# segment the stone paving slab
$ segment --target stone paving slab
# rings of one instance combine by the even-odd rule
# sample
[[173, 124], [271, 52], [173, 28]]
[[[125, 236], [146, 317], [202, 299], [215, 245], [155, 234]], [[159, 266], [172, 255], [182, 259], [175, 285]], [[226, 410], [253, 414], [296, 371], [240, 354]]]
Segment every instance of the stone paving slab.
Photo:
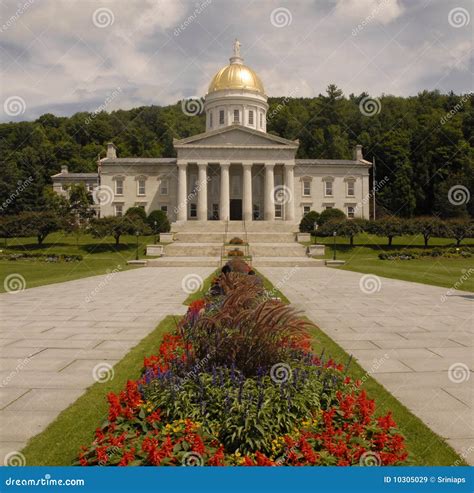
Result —
[[165, 316], [184, 313], [187, 308], [181, 304], [189, 294], [182, 288], [185, 277], [191, 275], [204, 279], [213, 271], [211, 267], [164, 267], [152, 269], [135, 269], [110, 275], [98, 276], [29, 289], [15, 294], [0, 293], [0, 464], [8, 453], [21, 450], [29, 439], [46, 428], [60, 412], [76, 400], [94, 381], [94, 368], [105, 363], [112, 366], [157, 326]]
[[[298, 268], [262, 267], [261, 272], [277, 285], [294, 305], [301, 309], [325, 332], [347, 351], [355, 356], [360, 364], [427, 425], [450, 444], [469, 464], [474, 464], [474, 414], [473, 410], [474, 380], [474, 294], [438, 287], [323, 267], [318, 269]], [[435, 442], [426, 446], [438, 446]]]

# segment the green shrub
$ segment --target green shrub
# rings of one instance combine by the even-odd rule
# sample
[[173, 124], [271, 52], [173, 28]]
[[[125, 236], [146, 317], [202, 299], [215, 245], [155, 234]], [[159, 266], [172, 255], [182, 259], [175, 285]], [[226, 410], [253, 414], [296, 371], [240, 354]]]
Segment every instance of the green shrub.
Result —
[[153, 234], [166, 233], [171, 230], [171, 226], [167, 215], [164, 211], [158, 210], [154, 210], [148, 215], [147, 222], [149, 226], [153, 232]]
[[318, 224], [319, 226], [323, 226], [326, 222], [333, 221], [342, 221], [347, 218], [346, 217], [345, 213], [341, 210], [336, 208], [330, 208], [323, 210], [320, 215], [318, 220]]
[[320, 215], [318, 212], [314, 211], [310, 211], [302, 217], [299, 227], [299, 231], [302, 232], [313, 232], [315, 229], [314, 225], [318, 222]]

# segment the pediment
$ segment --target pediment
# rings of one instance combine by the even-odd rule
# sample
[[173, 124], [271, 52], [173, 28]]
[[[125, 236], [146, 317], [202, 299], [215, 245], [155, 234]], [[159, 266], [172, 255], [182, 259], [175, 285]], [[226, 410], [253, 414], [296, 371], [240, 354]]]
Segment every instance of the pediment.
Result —
[[224, 147], [239, 146], [266, 147], [275, 146], [291, 148], [298, 148], [298, 142], [285, 139], [269, 134], [238, 125], [234, 125], [217, 130], [203, 133], [184, 139], [174, 141], [175, 148], [186, 147]]

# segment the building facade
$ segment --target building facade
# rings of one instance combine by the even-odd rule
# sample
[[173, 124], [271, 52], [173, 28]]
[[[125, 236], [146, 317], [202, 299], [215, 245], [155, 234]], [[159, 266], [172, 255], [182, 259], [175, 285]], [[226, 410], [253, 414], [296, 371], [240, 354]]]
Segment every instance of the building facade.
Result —
[[[340, 208], [349, 217], [369, 218], [369, 171], [372, 164], [363, 158], [361, 145], [355, 147], [352, 160], [295, 159], [299, 143], [266, 133], [268, 103], [263, 84], [257, 74], [244, 64], [240, 52], [240, 44], [236, 41], [230, 63], [217, 72], [211, 82], [203, 104], [206, 120], [206, 132], [174, 142], [177, 158], [136, 158], [118, 157], [114, 143], [107, 144], [106, 157], [99, 161], [99, 186], [93, 195], [100, 206], [100, 216], [123, 215], [129, 207], [140, 206], [148, 213], [157, 209], [165, 211], [171, 221], [178, 225], [188, 221], [228, 220], [233, 221], [284, 221], [296, 223], [310, 210], [322, 211], [327, 208]], [[68, 179], [64, 174], [53, 176], [53, 183]]]

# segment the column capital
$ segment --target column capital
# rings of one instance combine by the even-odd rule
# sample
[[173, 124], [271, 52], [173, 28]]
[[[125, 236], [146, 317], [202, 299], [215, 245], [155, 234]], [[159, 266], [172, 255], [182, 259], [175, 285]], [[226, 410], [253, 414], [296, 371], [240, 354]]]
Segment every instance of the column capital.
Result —
[[275, 163], [265, 163], [264, 166], [265, 169], [272, 170], [274, 169]]
[[220, 162], [219, 164], [220, 168], [222, 168], [229, 169], [230, 167], [230, 162]]
[[253, 162], [242, 162], [242, 165], [243, 167], [248, 169], [249, 168], [251, 169], [253, 165]]
[[178, 160], [177, 165], [179, 168], [183, 168], [186, 169], [188, 164], [186, 161], [179, 161]]
[[289, 169], [294, 168], [296, 163], [292, 162], [288, 163], [284, 163], [284, 169]]
[[198, 169], [199, 168], [204, 168], [206, 169], [208, 165], [208, 162], [197, 162]]

